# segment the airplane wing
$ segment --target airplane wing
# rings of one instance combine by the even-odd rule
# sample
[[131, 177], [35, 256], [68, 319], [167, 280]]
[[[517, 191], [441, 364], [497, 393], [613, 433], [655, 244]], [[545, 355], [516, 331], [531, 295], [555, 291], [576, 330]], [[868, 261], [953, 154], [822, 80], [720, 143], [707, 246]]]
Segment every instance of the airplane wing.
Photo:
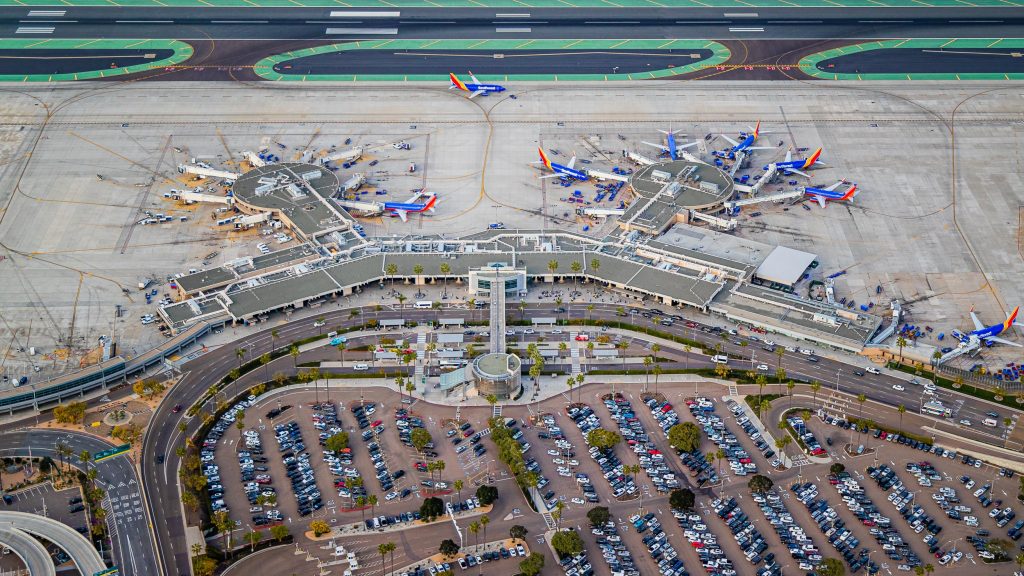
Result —
[[676, 149], [677, 153], [687, 148], [689, 148], [697, 145], [699, 143], [696, 141], [687, 144], [677, 145]]
[[804, 172], [794, 168], [788, 168], [784, 169], [784, 171], [787, 175], [795, 173], [809, 179], [810, 177], [809, 175]]
[[476, 90], [468, 97], [471, 99], [475, 97], [485, 93], [485, 91], [483, 90]]
[[667, 151], [667, 149], [665, 145], [659, 144], [643, 141], [640, 143], [657, 148], [663, 151]]
[[836, 190], [839, 186], [843, 184], [843, 183], [844, 182], [840, 181], [825, 188], [824, 189], [828, 191], [832, 191]]
[[791, 150], [787, 150], [785, 160], [783, 161], [787, 162], [791, 162], [792, 160], [792, 150], [790, 149]]
[[720, 136], [729, 142], [734, 146], [735, 146], [739, 145], [737, 141], [724, 134], [720, 134], [722, 135]]
[[540, 176], [537, 178], [542, 179], [559, 178], [563, 175], [559, 173], [556, 173], [552, 174]]
[[566, 167], [570, 169], [574, 169], [574, 167], [576, 160], [577, 159], [575, 153], [571, 158], [569, 162], [566, 166]]
[[812, 196], [812, 198], [817, 201], [821, 208], [825, 208], [826, 206], [826, 201], [825, 197], [818, 195]]
[[474, 84], [481, 84], [479, 80], [471, 73], [473, 72], [468, 72], [469, 75], [471, 79]]
[[974, 324], [976, 330], [981, 330], [985, 327], [977, 316], [973, 309], [970, 313], [970, 316]]
[[407, 222], [407, 213], [405, 210], [397, 209], [393, 211], [402, 221], [403, 222]]
[[1016, 347], [1024, 347], [1020, 344], [994, 336], [991, 336], [983, 339], [987, 342], [993, 342], [1001, 344], [1008, 345]]
[[744, 150], [768, 150], [775, 149], [775, 147], [748, 147]]

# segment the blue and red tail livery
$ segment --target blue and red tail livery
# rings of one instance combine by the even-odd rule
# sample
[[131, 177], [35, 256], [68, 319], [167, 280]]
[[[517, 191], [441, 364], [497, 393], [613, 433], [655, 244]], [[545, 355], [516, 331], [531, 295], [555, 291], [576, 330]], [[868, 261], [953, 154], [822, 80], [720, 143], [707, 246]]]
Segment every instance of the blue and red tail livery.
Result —
[[769, 170], [770, 167], [774, 166], [776, 170], [786, 175], [798, 174], [807, 178], [811, 177], [803, 170], [807, 170], [814, 166], [820, 164], [826, 164], [820, 160], [823, 149], [819, 147], [815, 152], [805, 159], [792, 159], [792, 151], [787, 151], [786, 158], [784, 161], [776, 162], [764, 166], [763, 170]]

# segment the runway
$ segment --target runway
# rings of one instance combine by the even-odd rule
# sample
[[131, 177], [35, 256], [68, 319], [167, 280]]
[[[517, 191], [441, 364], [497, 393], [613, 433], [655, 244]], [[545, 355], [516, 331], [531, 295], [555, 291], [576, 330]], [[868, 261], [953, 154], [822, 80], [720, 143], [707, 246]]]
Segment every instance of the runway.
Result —
[[0, 50], [0, 75], [42, 74], [66, 74], [151, 63], [174, 55], [174, 50], [90, 50], [86, 49], [78, 50], [33, 50]]
[[1014, 57], [1014, 53], [1020, 53], [1020, 48], [918, 49], [906, 49], [899, 48], [864, 51], [822, 60], [816, 65], [817, 69], [824, 72], [845, 74], [924, 73], [1024, 73], [1024, 58]]
[[657, 50], [524, 50], [505, 53], [496, 59], [494, 50], [444, 50], [434, 51], [428, 49], [399, 51], [379, 50], [355, 50], [322, 54], [285, 61], [274, 66], [273, 71], [286, 75], [341, 74], [437, 74], [442, 79], [449, 72], [471, 70], [477, 75], [580, 74], [636, 73], [696, 63], [708, 58], [714, 53], [710, 50], [661, 51]]

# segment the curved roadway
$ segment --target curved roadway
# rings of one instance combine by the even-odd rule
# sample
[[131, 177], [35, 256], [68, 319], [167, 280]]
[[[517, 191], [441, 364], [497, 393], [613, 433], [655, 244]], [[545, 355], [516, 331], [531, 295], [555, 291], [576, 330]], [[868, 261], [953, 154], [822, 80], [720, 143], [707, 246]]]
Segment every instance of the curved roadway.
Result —
[[[184, 440], [177, 423], [186, 421], [188, 434], [194, 433], [201, 423], [161, 407], [155, 413], [149, 431], [144, 438], [142, 471], [166, 574], [188, 574], [190, 559], [185, 541], [177, 479], [179, 460], [173, 450]], [[910, 386], [903, 392], [892, 390], [892, 384], [907, 384], [905, 379], [885, 374], [856, 377], [852, 372], [857, 366], [823, 357], [813, 364], [799, 354], [786, 354], [780, 364], [792, 378], [818, 381], [828, 388], [838, 387], [842, 392], [855, 395], [863, 393], [874, 400], [894, 406], [903, 403], [912, 411], [919, 401], [920, 389]], [[236, 348], [247, 348], [247, 358], [255, 358], [271, 349], [270, 327], [200, 356], [183, 367], [184, 377], [164, 398], [162, 406], [188, 405], [237, 365]], [[724, 352], [741, 359], [738, 367], [744, 366], [753, 351], [757, 362], [775, 366], [779, 361], [775, 354], [762, 350], [755, 341], [743, 346], [684, 326], [678, 321], [673, 327], [658, 326], [658, 330], [704, 342], [711, 346], [722, 343]], [[323, 314], [328, 326], [351, 326], [370, 318], [402, 318], [418, 321], [434, 320], [439, 312], [431, 310], [391, 310], [375, 313], [371, 307], [353, 318], [345, 308]], [[279, 347], [297, 339], [322, 333], [314, 324], [315, 318], [311, 317], [275, 327], [280, 334], [275, 344]], [[978, 423], [992, 406], [975, 398], [939, 391], [940, 395], [954, 396], [962, 403], [956, 418], [970, 418]], [[249, 372], [224, 390], [229, 398], [237, 395], [261, 380], [264, 370]], [[596, 304], [589, 318], [617, 321], [615, 304]], [[1002, 439], [980, 430], [960, 429], [953, 425], [947, 425], [959, 434], [992, 443]], [[526, 318], [553, 316], [552, 304], [531, 304], [526, 309]], [[287, 355], [272, 362], [267, 370], [294, 373], [293, 361]], [[487, 310], [453, 310], [445, 314], [462, 316], [469, 320], [484, 320]], [[691, 354], [690, 367], [707, 358], [698, 354]], [[514, 307], [509, 310], [509, 318], [518, 318], [518, 311]], [[583, 304], [569, 309], [582, 316]], [[162, 465], [156, 459], [160, 454], [166, 458]], [[650, 320], [641, 318], [638, 329]]]
[[[30, 533], [50, 541], [60, 547], [69, 555], [81, 574], [88, 575], [95, 574], [107, 568], [102, 558], [89, 540], [68, 526], [56, 520], [23, 512], [5, 511], [0, 511], [0, 524], [8, 524], [21, 531]], [[36, 576], [36, 572], [31, 572], [32, 576]]]
[[56, 576], [56, 571], [55, 565], [45, 547], [38, 541], [26, 532], [11, 525], [0, 525], [0, 543], [7, 547], [24, 562], [31, 576]]
[[[97, 470], [98, 485], [106, 492], [107, 523], [112, 541], [113, 560], [122, 576], [148, 576], [160, 574], [154, 543], [150, 533], [147, 511], [143, 505], [139, 479], [131, 460], [127, 456], [122, 455], [89, 465]], [[21, 430], [0, 434], [0, 456], [28, 456], [30, 449], [33, 456], [48, 456], [55, 460], [59, 459], [55, 447], [59, 442], [68, 445], [76, 455], [85, 450], [93, 454], [114, 446], [110, 443], [91, 435], [65, 431], [47, 430]], [[72, 457], [72, 463], [81, 466], [76, 457]], [[95, 572], [82, 572], [90, 576]]]

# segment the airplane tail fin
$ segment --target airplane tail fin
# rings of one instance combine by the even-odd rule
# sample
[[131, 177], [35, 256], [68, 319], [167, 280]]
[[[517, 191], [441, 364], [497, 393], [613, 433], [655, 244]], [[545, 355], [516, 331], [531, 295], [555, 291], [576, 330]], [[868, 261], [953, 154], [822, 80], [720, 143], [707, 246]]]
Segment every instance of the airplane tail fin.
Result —
[[1007, 330], [1014, 325], [1017, 316], [1019, 311], [1019, 306], [1014, 308], [1014, 309], [1003, 323], [1003, 331]]
[[538, 147], [538, 150], [542, 164], [551, 170], [551, 163], [550, 161], [544, 152], [542, 148]]
[[449, 73], [450, 80], [451, 84], [449, 89], [453, 88], [457, 88], [462, 91], [469, 91], [465, 84], [456, 77], [453, 73]]
[[819, 159], [822, 152], [822, 148], [820, 147], [808, 158], [803, 167], [804, 169], [809, 168], [815, 164]]
[[844, 195], [840, 200], [852, 200], [852, 198], [856, 196], [857, 192], [857, 185], [853, 183], [853, 185]]
[[758, 121], [755, 126], [753, 133], [754, 139], [757, 140], [755, 139], [759, 136], [760, 122], [760, 121]]

